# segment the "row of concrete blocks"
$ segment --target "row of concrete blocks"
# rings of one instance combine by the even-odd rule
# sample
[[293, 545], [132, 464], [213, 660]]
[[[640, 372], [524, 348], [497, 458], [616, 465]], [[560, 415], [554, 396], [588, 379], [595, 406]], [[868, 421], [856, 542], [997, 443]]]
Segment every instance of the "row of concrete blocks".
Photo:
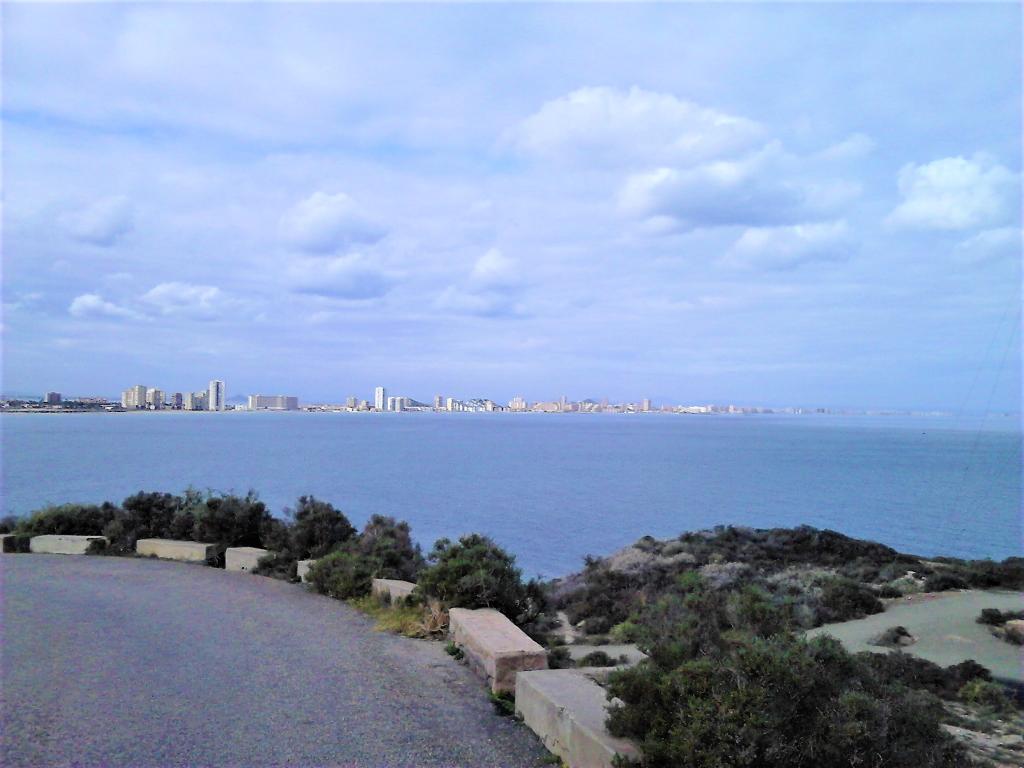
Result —
[[449, 612], [449, 637], [462, 651], [470, 667], [487, 680], [493, 693], [514, 693], [516, 712], [551, 752], [571, 768], [611, 768], [617, 754], [636, 761], [640, 756], [639, 751], [630, 741], [613, 737], [605, 727], [609, 704], [605, 691], [596, 681], [608, 673], [608, 669], [582, 669], [548, 670], [546, 651], [497, 610], [452, 608]]
[[[139, 539], [136, 545], [136, 552], [140, 555], [187, 562], [208, 562], [216, 557], [217, 546], [211, 543], [158, 539]], [[107, 537], [91, 535], [38, 535], [29, 540], [29, 552], [36, 553], [78, 555], [87, 554], [95, 542], [102, 542], [104, 546], [109, 544]], [[225, 550], [225, 570], [251, 572], [256, 566], [260, 558], [271, 553], [267, 550], [253, 547], [232, 547]], [[12, 534], [3, 534], [0, 549], [9, 551], [8, 542], [13, 540]]]
[[[208, 562], [215, 558], [217, 553], [217, 545], [212, 543], [159, 539], [141, 539], [136, 542], [136, 551], [138, 555], [188, 562]], [[225, 570], [231, 571], [248, 572], [254, 571], [260, 559], [273, 553], [265, 549], [253, 547], [230, 547], [225, 550]]]

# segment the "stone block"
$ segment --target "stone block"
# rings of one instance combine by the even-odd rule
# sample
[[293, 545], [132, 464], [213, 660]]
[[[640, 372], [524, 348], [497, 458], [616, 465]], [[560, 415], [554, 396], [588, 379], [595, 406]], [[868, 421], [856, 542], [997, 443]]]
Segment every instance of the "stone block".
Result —
[[208, 543], [161, 539], [139, 539], [136, 544], [136, 553], [141, 556], [153, 556], [164, 559], [192, 562], [208, 562], [216, 557], [217, 545]]
[[225, 554], [225, 570], [232, 571], [252, 572], [256, 567], [261, 558], [272, 553], [265, 549], [252, 547], [231, 547], [226, 549]]
[[544, 648], [530, 638], [501, 613], [492, 609], [470, 609], [454, 608], [449, 611], [449, 635], [454, 643], [463, 650], [466, 660], [476, 673], [485, 678], [494, 693], [511, 692], [515, 690], [516, 673], [527, 670], [547, 670], [547, 654]]
[[30, 552], [37, 553], [85, 555], [94, 541], [101, 541], [104, 546], [110, 542], [102, 536], [78, 535], [41, 535], [30, 538]]
[[632, 760], [639, 760], [639, 750], [631, 741], [611, 736], [605, 726], [609, 703], [604, 689], [581, 670], [521, 671], [516, 677], [515, 693], [516, 713], [522, 717], [523, 721], [541, 740], [545, 747], [571, 768], [611, 768], [616, 754]]
[[1005, 622], [1004, 627], [1005, 638], [1010, 642], [1020, 645], [1024, 645], [1024, 620], [1020, 619], [1015, 619]]
[[297, 562], [297, 575], [302, 583], [308, 583], [309, 581], [308, 575], [312, 564], [316, 562], [315, 558], [314, 559], [301, 560]]
[[416, 586], [414, 583], [402, 580], [386, 579], [373, 579], [372, 586], [372, 594], [378, 598], [390, 600], [392, 602], [398, 602], [406, 599], [411, 596]]

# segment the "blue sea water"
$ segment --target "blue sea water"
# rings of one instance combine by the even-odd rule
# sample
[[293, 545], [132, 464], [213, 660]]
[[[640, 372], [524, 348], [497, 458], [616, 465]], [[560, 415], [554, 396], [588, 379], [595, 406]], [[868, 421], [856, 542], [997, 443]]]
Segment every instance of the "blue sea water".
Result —
[[1002, 558], [1022, 555], [1021, 498], [1021, 431], [1017, 419], [991, 419], [975, 424], [949, 418], [901, 417], [437, 414], [167, 413], [0, 416], [4, 513], [24, 513], [51, 503], [117, 501], [140, 489], [179, 492], [187, 486], [242, 492], [252, 487], [277, 512], [307, 493], [333, 502], [359, 526], [374, 512], [406, 519], [426, 550], [436, 538], [474, 531], [486, 533], [514, 553], [527, 575], [557, 576], [579, 568], [585, 554], [607, 554], [647, 534], [662, 538], [722, 523], [763, 527], [809, 524], [879, 541], [915, 554]]

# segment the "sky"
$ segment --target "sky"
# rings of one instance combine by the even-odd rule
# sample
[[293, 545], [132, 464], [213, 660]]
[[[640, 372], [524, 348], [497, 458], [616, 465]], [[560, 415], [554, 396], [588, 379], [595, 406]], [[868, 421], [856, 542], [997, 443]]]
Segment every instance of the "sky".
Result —
[[286, 392], [310, 403], [371, 396], [374, 385], [427, 402], [435, 396], [633, 401], [1017, 411], [1021, 393], [1021, 10], [1017, 4], [368, 5], [322, 4], [2, 5], [3, 392], [115, 395], [134, 383], [187, 392], [223, 378], [229, 395]]

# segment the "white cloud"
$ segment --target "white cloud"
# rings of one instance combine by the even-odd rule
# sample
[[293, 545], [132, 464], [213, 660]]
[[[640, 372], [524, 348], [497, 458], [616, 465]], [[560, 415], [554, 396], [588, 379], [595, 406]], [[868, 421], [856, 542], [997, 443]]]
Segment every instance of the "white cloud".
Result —
[[842, 261], [848, 259], [852, 246], [849, 229], [844, 220], [832, 222], [746, 229], [721, 261], [727, 265], [742, 268], [767, 269], [792, 269], [804, 263], [815, 261]]
[[214, 314], [223, 302], [224, 295], [220, 289], [214, 286], [175, 282], [158, 284], [141, 297], [143, 301], [165, 315], [180, 314], [184, 315], [207, 316]]
[[110, 247], [131, 231], [134, 225], [134, 214], [132, 205], [124, 195], [100, 199], [85, 207], [62, 215], [59, 222], [72, 237], [80, 241], [103, 247]]
[[1005, 227], [981, 231], [975, 235], [962, 241], [955, 246], [954, 253], [958, 260], [968, 263], [980, 264], [993, 262], [1005, 259], [1016, 259], [1019, 263], [1022, 253], [1022, 240], [1024, 240], [1024, 231], [1015, 227]]
[[959, 156], [940, 159], [923, 165], [907, 164], [899, 171], [898, 184], [903, 201], [888, 217], [887, 222], [894, 226], [923, 229], [960, 230], [994, 225], [1005, 221], [1013, 209], [1018, 182], [1018, 176], [984, 155], [977, 155], [971, 160]]
[[334, 258], [304, 258], [293, 263], [289, 269], [289, 277], [292, 291], [340, 299], [357, 300], [379, 298], [389, 292], [396, 282], [396, 278], [358, 253]]
[[131, 310], [106, 301], [99, 294], [83, 294], [74, 298], [69, 306], [68, 310], [71, 315], [77, 318], [87, 319], [92, 318], [137, 318], [138, 314]]
[[665, 167], [629, 176], [619, 194], [619, 206], [623, 212], [648, 223], [659, 231], [671, 228], [687, 229], [735, 225], [762, 226], [793, 223], [812, 218], [818, 207], [809, 195], [807, 186], [786, 176], [784, 167], [786, 160], [779, 145], [771, 145], [761, 151], [738, 160], [717, 161], [689, 169]]
[[505, 256], [498, 248], [491, 248], [476, 261], [469, 277], [469, 286], [476, 290], [511, 290], [520, 287], [523, 283], [522, 269], [518, 260]]
[[311, 253], [326, 253], [335, 252], [359, 243], [372, 243], [382, 238], [385, 233], [381, 227], [374, 223], [361, 213], [353, 199], [344, 193], [329, 193], [318, 191], [298, 203], [283, 215], [280, 222], [280, 234], [287, 244], [297, 249]]
[[561, 158], [581, 157], [589, 161], [621, 163], [625, 161], [698, 162], [744, 150], [750, 147], [762, 137], [763, 129], [758, 123], [679, 99], [670, 94], [653, 92], [634, 87], [627, 91], [608, 87], [584, 87], [546, 103], [535, 113], [521, 122], [508, 138], [522, 151]]
[[461, 284], [448, 286], [437, 298], [434, 303], [435, 307], [443, 311], [489, 317], [510, 316], [522, 314], [523, 310], [520, 300], [525, 283], [521, 265], [517, 259], [507, 256], [498, 248], [491, 248], [477, 259], [467, 279]]

